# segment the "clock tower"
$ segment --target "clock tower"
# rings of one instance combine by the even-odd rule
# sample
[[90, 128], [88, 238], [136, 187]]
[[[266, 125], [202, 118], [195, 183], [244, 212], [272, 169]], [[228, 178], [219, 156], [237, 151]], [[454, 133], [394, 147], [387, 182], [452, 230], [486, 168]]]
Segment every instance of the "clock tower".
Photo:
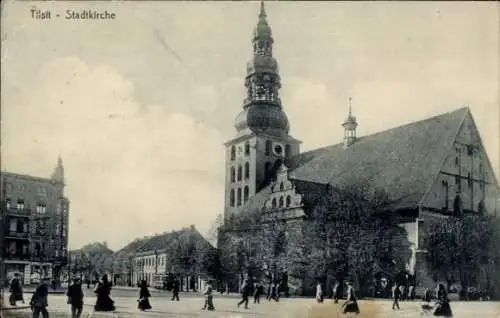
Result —
[[285, 160], [300, 153], [300, 142], [289, 135], [289, 121], [283, 109], [279, 93], [281, 86], [281, 81], [278, 71], [278, 64], [272, 53], [272, 48], [274, 42], [263, 3], [261, 3], [260, 11], [257, 25], [254, 31], [252, 42], [253, 46], [253, 57], [247, 64], [247, 74], [245, 80], [246, 95], [243, 104], [243, 109], [237, 116], [235, 120], [236, 137], [225, 143], [226, 157], [225, 217], [237, 212], [251, 197], [257, 193], [274, 178], [278, 169]]

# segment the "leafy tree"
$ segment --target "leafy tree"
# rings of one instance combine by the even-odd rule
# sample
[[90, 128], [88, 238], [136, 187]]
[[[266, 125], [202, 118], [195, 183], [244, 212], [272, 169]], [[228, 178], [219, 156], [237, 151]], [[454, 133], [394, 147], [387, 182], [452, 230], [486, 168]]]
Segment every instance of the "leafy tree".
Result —
[[396, 214], [390, 208], [400, 200], [392, 200], [383, 191], [374, 191], [363, 183], [352, 183], [347, 187], [334, 189], [330, 187], [327, 192], [313, 210], [307, 223], [305, 238], [310, 249], [308, 260], [313, 272], [317, 273], [317, 279], [324, 280], [328, 277], [334, 277], [338, 280], [351, 279], [358, 286], [361, 294], [366, 294], [375, 277], [381, 274], [387, 277], [392, 278], [405, 267], [411, 253], [406, 231], [398, 225], [399, 220]]
[[498, 265], [499, 255], [498, 248], [500, 244], [499, 236], [500, 228], [498, 219], [493, 216], [479, 213], [477, 214], [468, 214], [456, 217], [449, 217], [439, 222], [432, 223], [427, 227], [424, 239], [424, 244], [427, 251], [427, 259], [433, 270], [439, 272], [447, 281], [449, 286], [457, 279], [464, 291], [470, 286], [477, 283], [481, 269], [486, 269], [487, 275], [495, 277], [494, 267]]

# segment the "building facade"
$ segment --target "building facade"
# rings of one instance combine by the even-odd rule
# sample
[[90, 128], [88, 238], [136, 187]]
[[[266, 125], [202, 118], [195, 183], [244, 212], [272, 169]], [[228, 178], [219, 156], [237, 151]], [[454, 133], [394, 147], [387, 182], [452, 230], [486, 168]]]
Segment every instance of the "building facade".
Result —
[[[352, 111], [349, 98], [349, 112], [345, 120], [339, 122], [344, 128], [344, 136], [339, 136], [339, 143], [304, 153], [300, 153], [300, 142], [289, 134], [290, 125], [279, 97], [281, 85], [277, 61], [272, 55], [273, 40], [263, 3], [261, 5], [258, 22], [253, 35], [253, 56], [247, 67], [247, 75], [245, 79], [246, 94], [242, 110], [235, 119], [236, 137], [226, 143], [226, 177], [224, 214], [227, 221], [232, 215], [260, 213], [268, 218], [269, 222], [264, 222], [259, 230], [281, 233], [290, 253], [296, 251], [293, 238], [299, 237], [308, 215], [328, 187], [344, 187], [354, 180], [366, 180], [371, 188], [384, 190], [391, 198], [400, 201], [393, 209], [400, 217], [402, 227], [406, 229], [411, 247], [411, 256], [406, 270], [416, 277], [416, 284], [420, 287], [430, 286], [429, 273], [425, 268], [423, 257], [422, 234], [426, 226], [435, 221], [455, 214], [458, 208], [467, 213], [485, 213], [498, 214], [499, 186], [469, 107], [359, 138], [356, 133], [358, 122]], [[226, 230], [218, 246], [224, 250], [224, 244], [232, 244], [243, 239], [250, 245], [259, 237], [253, 233]], [[286, 262], [281, 271], [287, 272]], [[288, 281], [300, 287], [301, 283]]]
[[3, 200], [2, 215], [3, 244], [2, 249], [4, 278], [9, 279], [15, 272], [20, 273], [25, 284], [33, 283], [41, 276], [49, 276], [58, 280], [62, 267], [67, 263], [69, 200], [64, 194], [64, 167], [60, 157], [51, 178], [43, 178], [6, 172], [2, 173]]
[[[137, 248], [131, 258], [132, 272], [132, 284], [137, 284], [144, 279], [151, 286], [162, 288], [167, 287], [162, 283], [167, 281], [168, 276], [179, 280], [181, 291], [200, 290], [204, 289], [205, 279], [209, 275], [202, 269], [200, 256], [216, 249], [192, 226], [191, 227], [177, 231], [154, 236], [145, 241], [141, 246]], [[184, 258], [181, 262], [180, 258]]]

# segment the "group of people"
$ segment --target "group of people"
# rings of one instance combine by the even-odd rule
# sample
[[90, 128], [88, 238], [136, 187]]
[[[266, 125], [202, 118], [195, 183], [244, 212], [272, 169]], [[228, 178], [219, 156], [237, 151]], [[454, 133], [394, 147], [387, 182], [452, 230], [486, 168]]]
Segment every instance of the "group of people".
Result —
[[[240, 288], [241, 300], [237, 304], [238, 309], [244, 303], [244, 308], [248, 310], [249, 297], [254, 296], [253, 303], [256, 304], [260, 304], [260, 299], [265, 293], [265, 289], [264, 285], [260, 282], [251, 280], [247, 278], [243, 282]], [[273, 300], [278, 302], [280, 297], [280, 285], [277, 281], [268, 285], [266, 300], [270, 301]]]
[[[430, 289], [426, 289], [424, 293], [424, 298], [422, 304], [421, 303], [422, 314], [427, 315], [433, 314], [435, 316], [452, 317], [452, 311], [450, 306], [447, 291], [443, 284], [439, 284], [436, 290], [435, 296], [436, 302], [434, 303], [432, 302], [434, 298]], [[412, 300], [415, 298], [414, 291], [407, 296], [406, 296], [402, 287], [395, 284], [392, 290], [393, 294], [393, 301], [392, 310], [400, 310], [399, 301], [402, 300]]]
[[[344, 314], [350, 315], [351, 314], [356, 314], [356, 315], [360, 313], [359, 305], [358, 304], [357, 299], [354, 288], [350, 282], [346, 282], [347, 288], [347, 296], [346, 301], [342, 304], [341, 308]], [[316, 301], [319, 303], [323, 303], [324, 299], [324, 293], [323, 286], [319, 281], [316, 286]], [[338, 282], [333, 286], [333, 291], [334, 303], [338, 303], [338, 301], [341, 297], [339, 289], [341, 288]]]

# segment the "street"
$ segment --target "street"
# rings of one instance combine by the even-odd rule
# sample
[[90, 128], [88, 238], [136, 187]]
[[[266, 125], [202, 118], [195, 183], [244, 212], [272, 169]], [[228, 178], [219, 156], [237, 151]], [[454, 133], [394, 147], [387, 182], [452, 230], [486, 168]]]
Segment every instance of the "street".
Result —
[[[113, 313], [93, 313], [93, 305], [96, 299], [88, 292], [85, 301], [83, 317], [229, 317], [264, 317], [297, 318], [304, 317], [313, 318], [327, 317], [332, 318], [345, 316], [340, 313], [340, 305], [334, 304], [331, 300], [327, 300], [322, 304], [318, 304], [311, 298], [299, 298], [281, 299], [279, 303], [264, 301], [259, 304], [250, 303], [249, 309], [237, 308], [238, 299], [234, 297], [216, 295], [213, 300], [217, 311], [209, 312], [201, 310], [205, 299], [200, 295], [192, 294], [188, 297], [181, 297], [180, 301], [172, 301], [168, 298], [170, 293], [153, 293], [151, 300], [153, 310], [146, 312], [137, 311], [137, 303], [136, 290], [114, 290], [112, 294], [117, 310]], [[391, 300], [361, 300], [360, 305], [361, 313], [358, 317], [378, 318], [383, 317], [403, 317], [407, 318], [420, 317], [419, 302], [400, 302], [401, 311], [391, 311]], [[454, 317], [463, 318], [479, 317], [484, 318], [500, 318], [500, 302], [452, 302]], [[49, 298], [49, 307], [50, 317], [69, 317], [69, 307], [66, 303], [66, 297], [61, 294], [57, 295], [51, 294]], [[4, 317], [12, 317], [17, 318], [30, 317], [30, 310], [10, 310], [3, 313]], [[24, 298], [29, 299], [30, 293]]]

